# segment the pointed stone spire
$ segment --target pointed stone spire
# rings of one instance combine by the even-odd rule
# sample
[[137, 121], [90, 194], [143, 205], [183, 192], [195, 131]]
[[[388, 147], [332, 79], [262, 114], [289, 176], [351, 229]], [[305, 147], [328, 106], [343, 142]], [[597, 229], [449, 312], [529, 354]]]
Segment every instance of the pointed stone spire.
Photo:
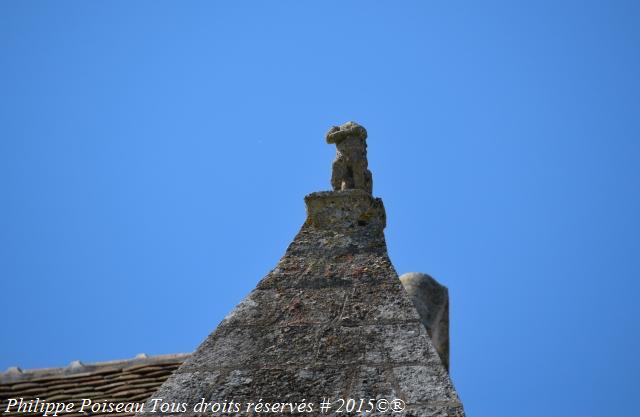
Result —
[[[464, 416], [462, 406], [446, 371], [414, 306], [402, 286], [388, 256], [384, 234], [386, 216], [382, 200], [371, 196], [371, 177], [366, 165], [366, 154], [360, 154], [364, 161], [349, 154], [345, 161], [337, 162], [346, 154], [339, 146], [349, 140], [360, 140], [359, 150], [363, 151], [366, 132], [361, 126], [351, 123], [330, 130], [326, 140], [338, 144], [339, 156], [334, 164], [333, 191], [317, 192], [306, 196], [307, 219], [275, 268], [264, 277], [244, 300], [232, 310], [195, 352], [162, 386], [152, 397], [191, 404], [188, 412], [180, 416], [194, 415], [192, 406], [202, 401], [222, 403], [232, 401], [243, 405], [240, 412], [202, 413], [208, 415], [257, 415], [246, 410], [249, 403], [311, 403], [313, 411], [304, 415], [353, 415], [338, 413], [339, 399], [370, 400], [400, 400], [407, 408], [401, 413], [373, 413], [369, 415], [426, 416]], [[321, 412], [319, 406], [324, 397], [334, 404], [329, 412]], [[291, 413], [283, 409], [273, 415], [287, 415]]]

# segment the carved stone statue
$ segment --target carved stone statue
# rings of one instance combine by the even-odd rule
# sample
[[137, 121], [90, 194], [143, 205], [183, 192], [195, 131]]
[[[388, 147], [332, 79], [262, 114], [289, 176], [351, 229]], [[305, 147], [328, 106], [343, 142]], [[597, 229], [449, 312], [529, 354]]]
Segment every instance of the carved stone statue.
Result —
[[348, 122], [340, 126], [334, 126], [326, 133], [326, 141], [330, 144], [336, 144], [337, 151], [335, 159], [332, 166], [332, 174], [331, 183], [334, 190], [359, 189], [372, 193], [372, 176], [368, 168], [366, 145], [367, 132], [365, 128], [354, 122]]

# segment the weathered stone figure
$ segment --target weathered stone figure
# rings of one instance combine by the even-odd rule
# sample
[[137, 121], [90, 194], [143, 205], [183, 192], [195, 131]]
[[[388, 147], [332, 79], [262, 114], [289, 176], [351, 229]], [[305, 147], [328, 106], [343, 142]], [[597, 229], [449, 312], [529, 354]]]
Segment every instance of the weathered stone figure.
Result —
[[368, 168], [366, 145], [367, 132], [365, 128], [354, 122], [350, 121], [340, 126], [333, 126], [326, 135], [326, 141], [330, 144], [336, 144], [337, 151], [336, 158], [333, 163], [332, 176], [331, 183], [334, 190], [359, 189], [372, 193], [372, 176]]

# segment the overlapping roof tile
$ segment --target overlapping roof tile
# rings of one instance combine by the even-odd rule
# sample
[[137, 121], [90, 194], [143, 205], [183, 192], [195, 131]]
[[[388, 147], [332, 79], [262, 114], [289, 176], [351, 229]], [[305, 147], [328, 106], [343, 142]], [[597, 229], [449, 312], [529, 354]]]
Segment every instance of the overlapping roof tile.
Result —
[[[16, 412], [15, 407], [11, 412], [5, 413], [10, 398], [22, 398], [26, 401], [40, 399], [40, 401], [74, 403], [77, 411], [83, 399], [90, 399], [95, 402], [137, 402], [144, 403], [191, 354], [173, 354], [153, 356], [139, 355], [132, 359], [84, 364], [76, 360], [64, 368], [51, 368], [28, 370], [23, 371], [15, 367], [0, 374], [0, 409], [6, 417], [25, 415]], [[77, 413], [65, 413], [64, 417], [75, 417], [88, 416], [89, 412]], [[119, 417], [133, 416], [135, 413], [118, 413]]]

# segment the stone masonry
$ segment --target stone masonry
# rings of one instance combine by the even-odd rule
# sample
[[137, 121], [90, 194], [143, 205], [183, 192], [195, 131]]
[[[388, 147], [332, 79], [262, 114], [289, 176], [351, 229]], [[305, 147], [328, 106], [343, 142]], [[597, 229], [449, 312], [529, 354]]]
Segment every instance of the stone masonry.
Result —
[[[360, 415], [455, 417], [464, 416], [463, 408], [444, 366], [415, 307], [404, 289], [388, 256], [384, 234], [386, 217], [382, 199], [372, 197], [366, 181], [342, 179], [339, 190], [313, 193], [306, 196], [307, 219], [275, 268], [262, 279], [255, 288], [218, 326], [152, 397], [193, 404], [200, 401], [269, 402], [314, 402], [314, 412], [303, 415], [352, 416], [356, 413], [320, 413], [318, 406], [322, 398], [339, 399], [399, 398], [406, 402], [406, 409], [399, 413], [373, 413]], [[259, 415], [243, 412], [236, 415]]]

